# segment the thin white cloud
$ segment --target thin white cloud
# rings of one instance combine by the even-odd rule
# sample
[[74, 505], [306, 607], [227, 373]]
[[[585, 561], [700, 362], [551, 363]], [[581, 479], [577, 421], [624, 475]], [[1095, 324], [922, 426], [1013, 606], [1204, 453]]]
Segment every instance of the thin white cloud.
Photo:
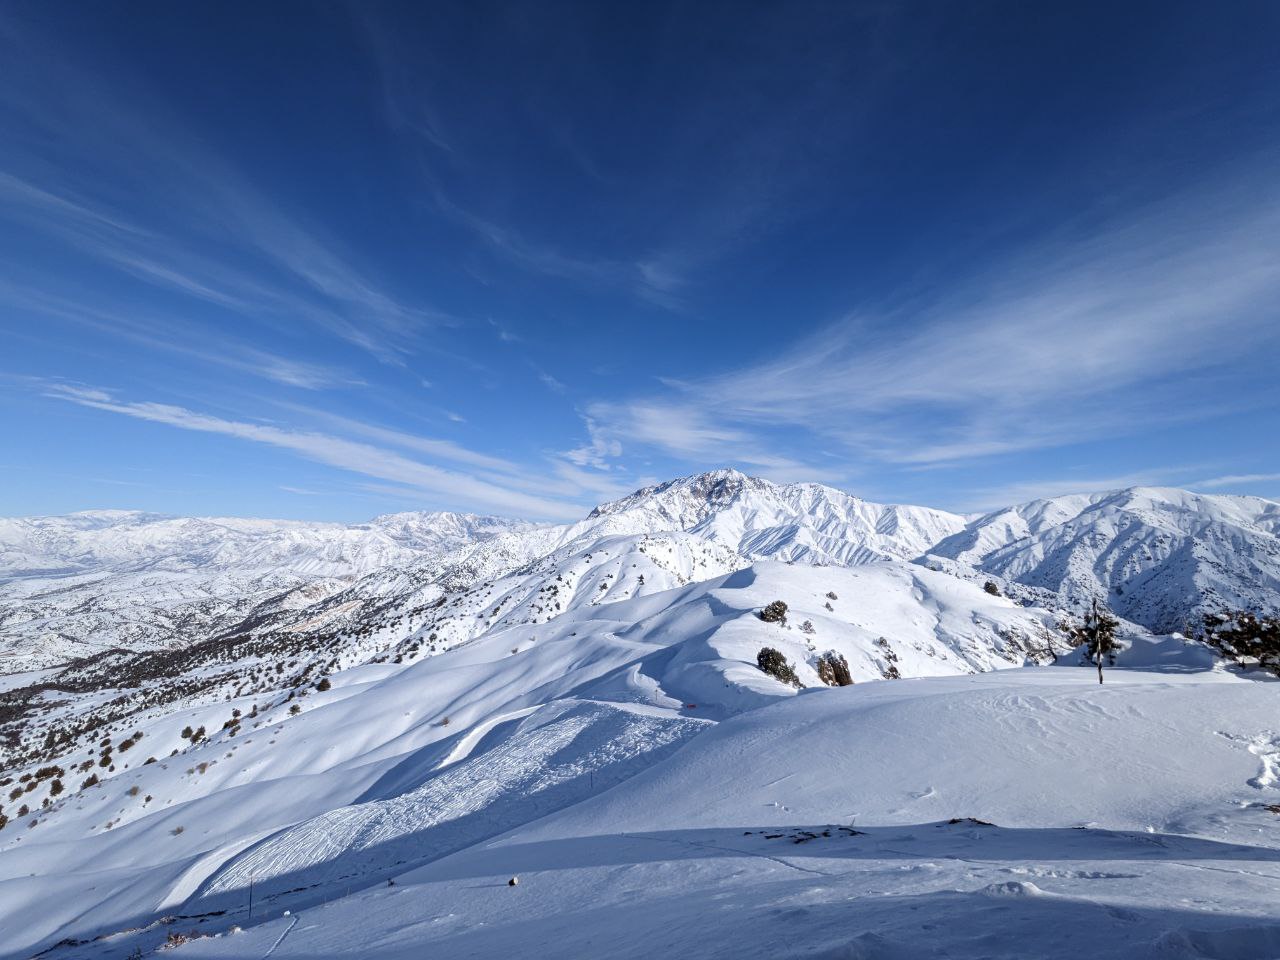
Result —
[[537, 373], [539, 380], [552, 391], [558, 393], [564, 393], [567, 389], [565, 384], [544, 370], [539, 369]]
[[382, 443], [426, 454], [432, 457], [500, 473], [516, 474], [522, 472], [523, 468], [515, 462], [468, 449], [452, 441], [419, 436], [306, 407], [290, 405], [290, 408], [307, 414], [342, 431], [363, 436]]
[[397, 484], [477, 508], [539, 519], [575, 519], [581, 516], [583, 506], [528, 494], [472, 475], [435, 467], [371, 444], [317, 432], [294, 430], [272, 425], [231, 420], [205, 414], [174, 405], [154, 402], [130, 402], [115, 400], [107, 391], [54, 383], [45, 388], [46, 395], [96, 409], [182, 429], [228, 436], [285, 449], [311, 460], [362, 475]]
[[1251, 474], [1242, 474], [1228, 475], [1204, 479], [1194, 482], [1191, 486], [1197, 488], [1207, 488], [1212, 489], [1230, 487], [1241, 487], [1255, 484], [1280, 482], [1280, 473], [1255, 473]]
[[[1215, 193], [1174, 198], [1131, 219], [1029, 250], [987, 273], [943, 292], [880, 310], [863, 309], [800, 342], [775, 349], [775, 358], [725, 374], [686, 382], [666, 381], [663, 394], [594, 403], [586, 411], [606, 435], [690, 460], [758, 462], [818, 443], [839, 448], [850, 463], [930, 464], [1059, 445], [1198, 415], [1224, 399], [1212, 390], [1190, 397], [1190, 377], [1222, 372], [1240, 361], [1276, 353], [1280, 334], [1276, 303], [1280, 305], [1280, 193], [1269, 179], [1255, 176]], [[1236, 381], [1229, 402], [1246, 405], [1266, 384]]]
[[285, 385], [311, 390], [364, 385], [364, 381], [350, 373], [332, 367], [278, 354], [239, 342], [221, 331], [215, 334], [197, 324], [187, 322], [176, 316], [158, 317], [125, 310], [104, 308], [100, 302], [80, 302], [57, 296], [45, 290], [0, 281], [0, 301], [16, 308], [58, 318], [84, 328], [159, 352], [184, 356], [205, 364], [243, 372]]
[[578, 467], [590, 466], [598, 470], [605, 470], [609, 468], [608, 459], [622, 456], [622, 446], [620, 441], [606, 436], [589, 416], [585, 422], [590, 442], [583, 446], [567, 451], [563, 455], [565, 459]]
[[[155, 92], [119, 71], [109, 83], [85, 73], [61, 46], [60, 39], [28, 21], [6, 23], [10, 76], [21, 79], [0, 91], [0, 107], [49, 143], [74, 143], [94, 157], [92, 179], [14, 150], [5, 155], [8, 170], [0, 172], [0, 213], [17, 219], [143, 281], [288, 328], [305, 321], [357, 345], [384, 362], [398, 362], [408, 350], [423, 346], [421, 332], [463, 321], [430, 305], [406, 300], [319, 223], [307, 223], [257, 190], [237, 169], [220, 159]], [[158, 199], [154, 204], [135, 205], [138, 196]], [[124, 203], [130, 204], [130, 218], [116, 211]]]
[[490, 250], [506, 261], [531, 273], [580, 283], [628, 290], [640, 298], [669, 309], [679, 308], [681, 302], [672, 292], [677, 285], [673, 273], [652, 263], [573, 255], [547, 242], [530, 239], [513, 227], [488, 219], [466, 208], [446, 195], [441, 188], [433, 183], [431, 189], [436, 206], [443, 214], [486, 244]]

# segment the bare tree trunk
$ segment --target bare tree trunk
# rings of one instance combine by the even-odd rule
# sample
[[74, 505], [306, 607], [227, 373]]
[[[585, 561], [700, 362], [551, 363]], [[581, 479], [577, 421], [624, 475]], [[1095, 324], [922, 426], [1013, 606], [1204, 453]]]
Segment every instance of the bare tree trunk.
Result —
[[1099, 684], [1103, 684], [1103, 653], [1101, 647], [1101, 632], [1097, 601], [1095, 596], [1092, 604], [1093, 620], [1093, 644], [1098, 672], [1098, 680]]
[[1043, 634], [1043, 638], [1053, 663], [1057, 663], [1058, 657], [1054, 648], [1052, 631], [1046, 627], [1042, 626]]

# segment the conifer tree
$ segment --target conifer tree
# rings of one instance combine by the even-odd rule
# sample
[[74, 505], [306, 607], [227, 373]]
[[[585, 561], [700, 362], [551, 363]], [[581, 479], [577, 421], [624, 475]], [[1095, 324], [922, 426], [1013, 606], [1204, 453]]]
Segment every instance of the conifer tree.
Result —
[[1103, 683], [1103, 660], [1106, 659], [1108, 665], [1114, 665], [1119, 646], [1116, 637], [1116, 631], [1120, 622], [1104, 607], [1100, 607], [1096, 597], [1082, 623], [1071, 630], [1072, 639], [1078, 644], [1084, 645], [1086, 658], [1097, 666], [1099, 684]]

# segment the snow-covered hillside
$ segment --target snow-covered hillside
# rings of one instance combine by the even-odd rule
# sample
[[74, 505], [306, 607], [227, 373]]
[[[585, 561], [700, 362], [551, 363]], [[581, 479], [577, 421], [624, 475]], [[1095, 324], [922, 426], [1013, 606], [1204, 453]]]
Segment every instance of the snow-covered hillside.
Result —
[[[171, 936], [197, 936], [178, 956], [408, 958], [426, 951], [451, 956], [644, 956], [677, 948], [684, 956], [1077, 956], [1264, 956], [1280, 932], [1271, 914], [1280, 844], [1280, 743], [1272, 729], [1279, 687], [1218, 671], [1111, 674], [1106, 687], [1076, 666], [972, 672], [1024, 663], [1015, 638], [1034, 634], [1042, 616], [953, 578], [896, 561], [847, 570], [762, 563], [709, 581], [610, 603], [580, 605], [547, 624], [508, 626], [410, 665], [374, 661], [331, 674], [325, 689], [286, 699], [256, 693], [136, 716], [98, 731], [57, 765], [86, 758], [102, 782], [63, 794], [0, 833], [0, 926], [12, 934], [6, 956], [123, 958], [151, 952]], [[801, 692], [759, 672], [752, 661], [762, 643], [783, 649], [811, 686]], [[835, 689], [817, 684], [811, 657], [828, 648], [846, 655], [858, 683]], [[755, 613], [772, 598], [789, 603], [789, 625], [762, 622]], [[931, 678], [879, 681], [888, 663]], [[96, 762], [104, 739], [115, 747], [111, 773]], [[45, 779], [21, 796], [34, 807], [46, 793]], [[62, 706], [52, 702], [44, 719], [56, 730]], [[193, 744], [183, 728], [210, 731]]]
[[[356, 527], [248, 521], [179, 521], [128, 514], [27, 521], [6, 528], [11, 557], [46, 557], [4, 585], [0, 643], [8, 648], [68, 622], [157, 649], [112, 649], [0, 681], [0, 957], [133, 958], [169, 945], [190, 957], [644, 956], [675, 951], [690, 957], [1280, 957], [1273, 888], [1280, 876], [1280, 686], [1256, 671], [1223, 668], [1206, 648], [1127, 625], [1119, 664], [1101, 687], [1058, 629], [1064, 613], [1099, 590], [1134, 624], [1214, 604], [1275, 604], [1277, 503], [1153, 490], [1046, 501], [971, 520], [937, 511], [874, 505], [817, 485], [777, 485], [720, 470], [643, 490], [560, 527], [449, 515], [403, 514]], [[789, 684], [757, 666], [768, 647], [795, 671]], [[833, 662], [846, 666], [852, 686], [834, 687]], [[785, 619], [761, 616], [781, 600]]]
[[930, 553], [1009, 580], [1057, 593], [1068, 606], [1098, 597], [1122, 617], [1161, 633], [1181, 629], [1201, 612], [1225, 608], [1280, 609], [1280, 503], [1254, 497], [1199, 494], [1167, 488], [1136, 488], [1125, 490], [1041, 500], [990, 513], [932, 547]]
[[[328, 689], [303, 696], [236, 690], [238, 675], [211, 695], [140, 709], [26, 765], [61, 767], [72, 789], [53, 795], [46, 778], [18, 799], [38, 811], [0, 833], [0, 868], [24, 890], [44, 887], [21, 880], [30, 869], [76, 896], [78, 919], [49, 910], [30, 930], [36, 939], [83, 936], [120, 922], [123, 895], [140, 911], [154, 892], [157, 910], [178, 909], [182, 900], [230, 896], [247, 870], [265, 898], [301, 872], [343, 877], [356, 868], [381, 878], [400, 861], [425, 861], [427, 849], [447, 852], [581, 798], [584, 790], [619, 782], [718, 720], [796, 695], [796, 690], [758, 671], [754, 655], [766, 643], [784, 651], [806, 683], [821, 686], [813, 667], [817, 655], [832, 649], [846, 656], [855, 680], [880, 679], [893, 667], [904, 675], [957, 675], [1022, 664], [1043, 617], [953, 578], [898, 561], [851, 569], [791, 566], [770, 562], [652, 594], [614, 583], [632, 556], [625, 540], [598, 545], [587, 573], [585, 556], [570, 555], [560, 570], [583, 563], [584, 599], [548, 622], [520, 595], [512, 616], [446, 653], [400, 664], [377, 658], [329, 675]], [[43, 701], [37, 729], [60, 732], [84, 723], [65, 695]], [[249, 860], [210, 856], [208, 844], [237, 852], [247, 841], [292, 822], [300, 825], [256, 847]], [[694, 540], [683, 534], [665, 547], [646, 543], [656, 555], [646, 581]], [[119, 881], [73, 881], [69, 875], [83, 856]], [[756, 612], [776, 598], [792, 608], [788, 624], [762, 622]], [[447, 825], [435, 843], [420, 836], [431, 823]], [[96, 709], [119, 690], [85, 697]], [[181, 737], [187, 729], [205, 728], [207, 741]], [[632, 592], [627, 598], [599, 601], [594, 593]], [[26, 901], [18, 895], [2, 898], [19, 912]], [[75, 789], [92, 772], [101, 782]]]
[[387, 515], [361, 525], [225, 518], [176, 518], [126, 511], [94, 511], [62, 517], [0, 519], [0, 672], [35, 669], [114, 647], [139, 650], [183, 646], [221, 633], [252, 614], [258, 605], [286, 591], [297, 591], [293, 600], [312, 602], [373, 571], [422, 561], [505, 532], [532, 529], [532, 524], [470, 514], [414, 513]]

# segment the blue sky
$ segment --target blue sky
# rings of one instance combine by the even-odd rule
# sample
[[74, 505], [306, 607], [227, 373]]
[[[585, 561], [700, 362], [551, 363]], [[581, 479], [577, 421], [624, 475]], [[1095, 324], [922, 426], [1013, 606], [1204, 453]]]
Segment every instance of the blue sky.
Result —
[[0, 513], [12, 516], [100, 508], [357, 520], [395, 510], [432, 507], [562, 520], [647, 482], [728, 464], [774, 480], [820, 480], [869, 498], [969, 510], [1076, 490], [1154, 483], [1280, 497], [1280, 59], [1275, 52], [1280, 5], [1241, 3], [449, 4], [4, 4], [0, 20]]

